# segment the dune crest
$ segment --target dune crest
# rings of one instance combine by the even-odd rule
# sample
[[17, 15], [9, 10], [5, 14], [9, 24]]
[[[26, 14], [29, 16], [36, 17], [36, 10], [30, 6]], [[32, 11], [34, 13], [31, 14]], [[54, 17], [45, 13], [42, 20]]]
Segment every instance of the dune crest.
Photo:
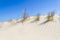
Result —
[[[11, 20], [11, 21], [2, 22], [0, 24], [1, 27], [0, 27], [0, 40], [60, 40], [60, 23], [58, 18], [60, 17], [58, 15], [54, 15], [53, 19], [54, 18], [54, 21], [51, 21], [44, 24], [44, 25], [40, 25], [41, 23], [45, 22], [48, 18], [46, 18], [47, 16], [37, 16], [37, 17], [36, 16], [35, 17], [29, 17], [29, 20], [25, 22], [23, 22], [23, 24], [20, 22], [21, 20], [19, 19], [18, 20]], [[34, 21], [34, 22], [31, 23], [31, 21]], [[35, 19], [36, 21], [34, 21]], [[36, 21], [38, 21], [37, 23]], [[40, 19], [40, 20], [39, 20]], [[35, 22], [35, 23], [34, 23]]]

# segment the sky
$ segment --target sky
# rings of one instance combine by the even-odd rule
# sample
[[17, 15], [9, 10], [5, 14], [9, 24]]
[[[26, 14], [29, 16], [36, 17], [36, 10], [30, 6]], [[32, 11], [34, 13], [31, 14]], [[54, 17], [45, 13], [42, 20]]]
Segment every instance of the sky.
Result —
[[21, 18], [23, 13], [24, 13], [24, 9], [26, 8], [26, 12], [30, 15], [28, 16], [34, 16], [38, 13], [42, 14], [40, 15], [45, 15], [49, 12], [54, 11], [57, 13], [60, 13], [60, 0], [0, 0], [0, 22], [9, 20], [13, 19], [17, 19]]

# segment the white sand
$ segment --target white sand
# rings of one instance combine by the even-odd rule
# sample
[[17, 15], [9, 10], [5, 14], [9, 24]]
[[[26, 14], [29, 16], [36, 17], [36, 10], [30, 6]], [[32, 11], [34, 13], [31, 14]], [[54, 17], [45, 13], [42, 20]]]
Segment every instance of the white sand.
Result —
[[[22, 23], [13, 24], [12, 26], [11, 22], [6, 22], [0, 23], [1, 28], [0, 29], [0, 40], [60, 40], [60, 23], [57, 15], [56, 17], [55, 15], [54, 19], [56, 19], [52, 22], [49, 22], [45, 24], [39, 25], [47, 19], [44, 17], [42, 18], [41, 16], [41, 21], [39, 22], [31, 23], [29, 22], [33, 20], [33, 18], [30, 19], [30, 21], [28, 21], [22, 24]], [[14, 23], [14, 22], [13, 21], [13, 23]]]

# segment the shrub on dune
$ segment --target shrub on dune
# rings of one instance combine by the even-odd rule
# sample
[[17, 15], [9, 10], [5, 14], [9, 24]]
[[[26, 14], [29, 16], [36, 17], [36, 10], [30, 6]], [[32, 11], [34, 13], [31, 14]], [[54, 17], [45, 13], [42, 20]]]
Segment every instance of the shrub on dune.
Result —
[[50, 12], [52, 13], [48, 13], [47, 20], [44, 22], [40, 24], [45, 24], [46, 23], [54, 20], [54, 17], [53, 19], [55, 12]]
[[53, 21], [54, 19], [53, 20], [54, 14], [54, 12], [50, 12], [52, 13], [49, 13], [47, 17], [47, 21]]
[[31, 22], [35, 22], [40, 21], [40, 15], [39, 12], [36, 16], [36, 18]]
[[26, 8], [23, 14], [22, 20], [19, 21], [22, 22], [22, 23], [29, 20], [28, 18], [29, 18], [28, 14], [26, 12]]

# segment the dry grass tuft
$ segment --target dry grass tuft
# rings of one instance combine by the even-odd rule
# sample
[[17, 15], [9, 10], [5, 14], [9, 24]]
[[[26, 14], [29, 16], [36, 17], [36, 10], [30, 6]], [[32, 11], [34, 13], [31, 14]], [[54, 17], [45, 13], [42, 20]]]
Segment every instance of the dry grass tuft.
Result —
[[54, 17], [53, 19], [55, 12], [52, 12], [48, 14], [47, 18], [48, 19], [44, 22], [40, 24], [45, 24], [46, 23], [54, 20]]
[[40, 15], [39, 12], [36, 16], [36, 18], [31, 22], [35, 22], [40, 21]]

